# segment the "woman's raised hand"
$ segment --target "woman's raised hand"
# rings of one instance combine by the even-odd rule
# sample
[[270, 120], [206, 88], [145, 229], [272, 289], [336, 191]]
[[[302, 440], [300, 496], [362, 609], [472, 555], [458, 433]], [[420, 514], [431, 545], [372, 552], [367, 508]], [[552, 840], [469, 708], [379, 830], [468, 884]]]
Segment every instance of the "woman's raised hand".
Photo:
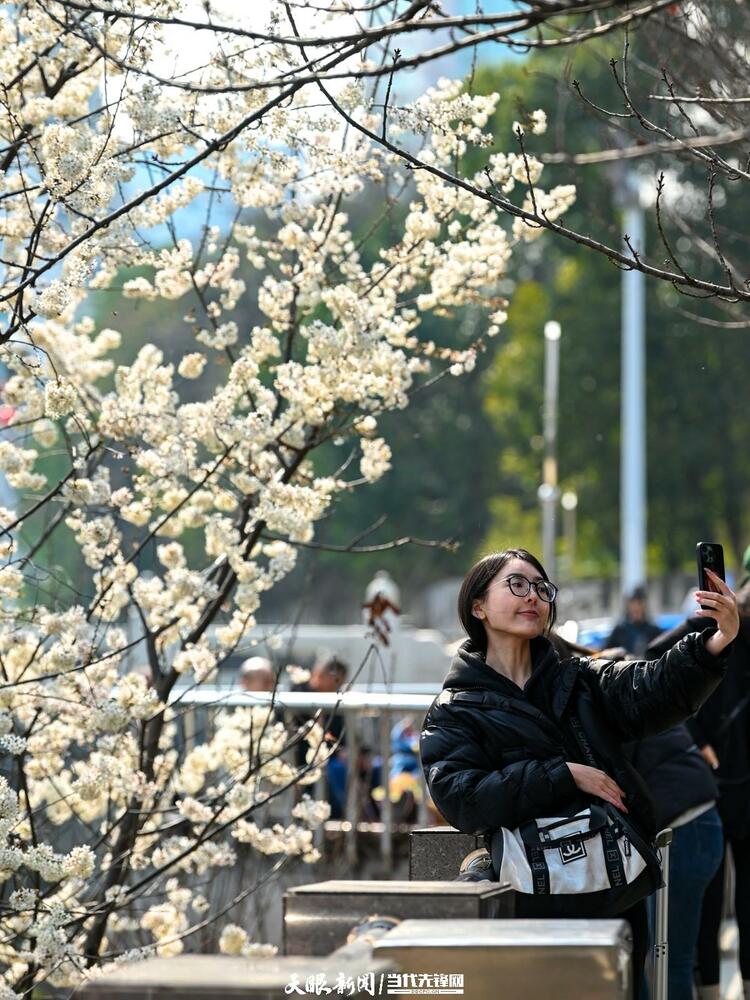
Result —
[[615, 781], [604, 772], [591, 766], [570, 762], [566, 762], [575, 783], [578, 788], [585, 793], [605, 800], [624, 812], [628, 812], [623, 800], [625, 796], [624, 792]]
[[713, 584], [718, 588], [719, 592], [699, 590], [695, 592], [695, 598], [702, 607], [695, 615], [716, 620], [717, 630], [706, 643], [706, 650], [713, 655], [719, 655], [727, 645], [733, 641], [739, 630], [739, 617], [736, 600], [734, 593], [722, 579], [710, 569], [706, 569], [706, 573], [710, 576]]

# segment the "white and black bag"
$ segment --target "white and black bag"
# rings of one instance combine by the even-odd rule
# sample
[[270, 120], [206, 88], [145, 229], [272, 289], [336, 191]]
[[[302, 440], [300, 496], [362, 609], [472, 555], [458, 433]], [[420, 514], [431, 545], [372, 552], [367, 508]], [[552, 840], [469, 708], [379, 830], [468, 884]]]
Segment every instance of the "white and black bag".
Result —
[[595, 803], [570, 816], [534, 819], [513, 830], [500, 827], [492, 836], [490, 846], [494, 873], [500, 882], [508, 883], [525, 898], [527, 915], [574, 916], [594, 913], [603, 917], [620, 914], [661, 886], [661, 872], [656, 851], [613, 806]]

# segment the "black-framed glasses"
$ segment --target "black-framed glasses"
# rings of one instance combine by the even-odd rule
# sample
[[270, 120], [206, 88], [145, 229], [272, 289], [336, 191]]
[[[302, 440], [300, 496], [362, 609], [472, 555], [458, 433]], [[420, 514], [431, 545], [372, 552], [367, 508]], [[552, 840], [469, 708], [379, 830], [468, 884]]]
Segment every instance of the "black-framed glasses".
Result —
[[533, 587], [539, 599], [546, 603], [551, 604], [555, 599], [559, 589], [552, 583], [545, 580], [531, 581], [524, 576], [519, 574], [512, 574], [504, 579], [513, 595], [520, 598], [527, 596]]

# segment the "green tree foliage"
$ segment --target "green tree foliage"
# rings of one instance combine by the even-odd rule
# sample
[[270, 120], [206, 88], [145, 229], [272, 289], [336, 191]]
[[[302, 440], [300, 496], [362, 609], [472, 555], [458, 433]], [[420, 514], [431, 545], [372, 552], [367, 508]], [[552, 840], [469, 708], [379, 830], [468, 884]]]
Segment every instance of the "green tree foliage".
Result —
[[[561, 485], [579, 492], [578, 574], [610, 572], [617, 564], [619, 540], [620, 273], [606, 258], [561, 239], [534, 244], [517, 272], [508, 323], [484, 384], [484, 408], [502, 439], [489, 545], [540, 537], [536, 489], [539, 481], [544, 321], [553, 317], [562, 323], [559, 450]], [[747, 504], [750, 493], [750, 426], [746, 418], [746, 383], [750, 360], [750, 339], [745, 329], [721, 329], [705, 324], [728, 318], [713, 302], [684, 297], [667, 283], [647, 282], [647, 420], [650, 571], [689, 568], [698, 538], [721, 539], [738, 560], [750, 534]], [[610, 43], [561, 53], [541, 52], [520, 64], [478, 71], [473, 85], [482, 92], [499, 90], [503, 96], [493, 127], [500, 144], [513, 125], [538, 106], [551, 112], [547, 136], [527, 139], [530, 151], [592, 152], [615, 144], [610, 130], [581, 102], [571, 83], [578, 78], [584, 93], [601, 106], [621, 112], [623, 102], [607, 60], [620, 53]], [[546, 167], [542, 185], [575, 179], [579, 199], [565, 219], [571, 229], [616, 243], [622, 175], [618, 167], [605, 164], [574, 168], [569, 164]], [[682, 201], [674, 207], [689, 223], [699, 212], [690, 202], [691, 184], [698, 201], [703, 177], [688, 162], [662, 159], [636, 165], [645, 186], [654, 190], [659, 171], [666, 168], [681, 185]], [[748, 208], [731, 202], [731, 190], [717, 198], [717, 223], [735, 253], [748, 258], [737, 232], [743, 230]], [[669, 236], [692, 271], [710, 270], [691, 240], [673, 228]], [[653, 212], [649, 215], [647, 239], [652, 258], [662, 252]], [[655, 84], [634, 59], [630, 85], [646, 90]]]

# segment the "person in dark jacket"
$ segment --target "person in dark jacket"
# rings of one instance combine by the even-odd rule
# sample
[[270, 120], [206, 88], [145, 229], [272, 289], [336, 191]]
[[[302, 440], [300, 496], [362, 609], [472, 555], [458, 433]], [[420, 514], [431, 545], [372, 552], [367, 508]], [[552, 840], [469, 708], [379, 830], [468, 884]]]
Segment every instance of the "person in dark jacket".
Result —
[[[686, 725], [678, 725], [662, 733], [648, 737], [625, 748], [628, 757], [643, 778], [653, 798], [656, 824], [661, 829], [672, 827], [673, 838], [670, 850], [668, 982], [669, 1000], [693, 1000], [693, 970], [700, 927], [703, 898], [722, 862], [724, 841], [721, 820], [716, 807], [718, 788], [712, 769], [700, 752]], [[654, 897], [649, 898], [651, 929], [655, 922]]]
[[660, 628], [648, 618], [645, 589], [637, 586], [627, 597], [625, 607], [625, 615], [615, 626], [607, 638], [604, 644], [606, 648], [620, 647], [636, 657], [642, 657], [648, 644], [660, 634]]
[[[346, 793], [346, 736], [342, 714], [334, 710], [321, 713], [320, 722], [325, 728], [325, 740], [328, 745], [335, 746], [335, 751], [326, 762], [327, 797], [331, 808], [331, 817], [339, 820], [344, 814]], [[336, 656], [319, 658], [314, 665], [308, 681], [293, 686], [293, 691], [327, 694], [337, 693], [345, 686], [348, 674], [348, 666]], [[297, 748], [297, 762], [300, 767], [304, 764], [308, 745], [303, 741]], [[295, 720], [297, 726], [302, 725], [309, 716], [308, 712], [297, 716]]]
[[[731, 848], [735, 866], [735, 909], [739, 931], [739, 958], [746, 999], [750, 1000], [750, 583], [745, 583], [738, 592], [739, 632], [729, 652], [726, 677], [718, 689], [687, 724], [696, 743], [716, 774], [719, 790], [718, 808], [723, 824], [726, 841]], [[702, 1000], [718, 1000], [720, 976], [719, 934], [723, 904], [724, 868], [723, 863], [705, 893], [698, 945], [699, 994]], [[648, 648], [649, 655], [658, 655], [704, 623], [696, 614], [675, 628], [659, 636]]]
[[[724, 842], [722, 824], [716, 805], [719, 793], [713, 770], [701, 752], [686, 725], [682, 724], [624, 747], [627, 757], [642, 777], [653, 799], [656, 829], [671, 828], [674, 834], [670, 850], [668, 988], [669, 1000], [693, 1000], [693, 971], [700, 926], [703, 897], [722, 863]], [[570, 642], [553, 632], [549, 636], [561, 659], [576, 654], [597, 655], [594, 651]], [[653, 941], [655, 930], [655, 895], [648, 898], [650, 936]], [[644, 989], [641, 1000], [648, 1000], [648, 990]], [[606, 651], [598, 656], [613, 656]], [[696, 630], [703, 625], [698, 620]]]
[[[579, 656], [561, 660], [545, 635], [554, 624], [556, 590], [539, 561], [525, 549], [509, 549], [481, 559], [467, 574], [459, 594], [459, 615], [469, 638], [460, 648], [439, 694], [426, 714], [421, 740], [422, 765], [432, 798], [445, 819], [463, 833], [484, 834], [548, 816], [564, 815], [597, 797], [627, 813], [644, 834], [653, 835], [655, 827], [649, 796], [636, 772], [623, 753], [621, 743], [667, 729], [692, 715], [719, 683], [724, 672], [723, 651], [737, 633], [737, 614], [734, 596], [722, 580], [720, 594], [700, 593], [700, 600], [709, 607], [718, 627], [685, 638], [657, 662], [596, 660]], [[643, 900], [622, 915], [633, 927], [634, 982], [641, 980], [647, 945], [646, 906]], [[582, 733], [599, 768], [581, 763], [579, 741]], [[519, 914], [528, 901], [519, 894]]]

